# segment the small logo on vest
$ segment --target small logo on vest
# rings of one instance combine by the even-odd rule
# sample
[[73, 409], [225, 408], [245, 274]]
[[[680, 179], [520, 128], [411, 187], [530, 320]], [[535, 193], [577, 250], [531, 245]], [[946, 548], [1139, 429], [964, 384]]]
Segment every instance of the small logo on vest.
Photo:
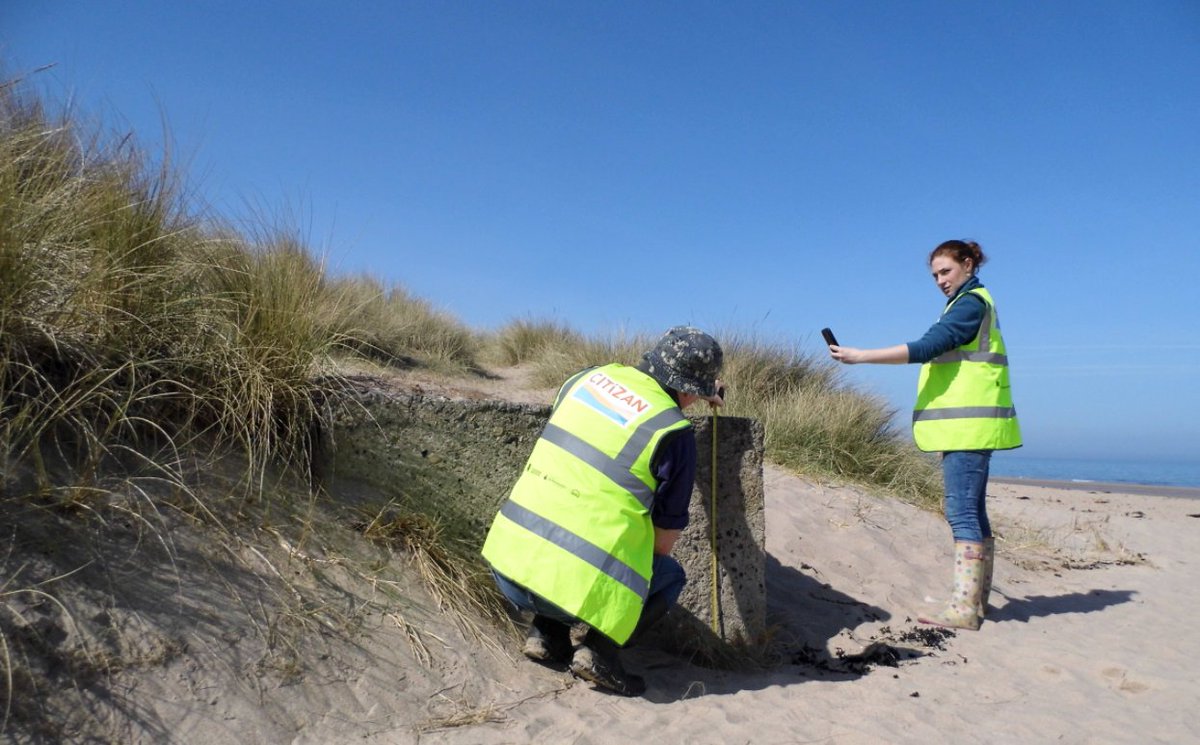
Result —
[[624, 427], [650, 409], [651, 404], [621, 384], [613, 380], [603, 373], [598, 372], [593, 374], [573, 392], [572, 397], [580, 402]]

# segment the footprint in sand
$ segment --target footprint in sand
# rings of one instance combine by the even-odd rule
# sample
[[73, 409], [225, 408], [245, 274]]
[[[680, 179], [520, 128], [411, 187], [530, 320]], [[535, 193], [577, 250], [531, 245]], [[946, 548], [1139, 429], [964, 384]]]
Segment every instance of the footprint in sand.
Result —
[[1116, 689], [1128, 693], [1141, 693], [1149, 690], [1149, 686], [1143, 683], [1127, 679], [1127, 671], [1120, 668], [1112, 667], [1102, 671], [1103, 676], [1117, 683]]

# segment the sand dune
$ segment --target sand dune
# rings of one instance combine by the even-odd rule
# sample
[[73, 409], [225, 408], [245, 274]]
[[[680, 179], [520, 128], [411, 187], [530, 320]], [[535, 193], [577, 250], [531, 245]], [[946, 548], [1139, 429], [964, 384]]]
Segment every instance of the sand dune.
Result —
[[[105, 730], [120, 742], [230, 743], [756, 743], [1172, 743], [1200, 741], [1199, 691], [1191, 653], [1200, 650], [1200, 633], [1193, 622], [1200, 597], [1200, 500], [1028, 483], [996, 483], [989, 489], [992, 518], [1001, 537], [992, 610], [980, 632], [937, 633], [914, 622], [927, 597], [942, 597], [950, 587], [951, 539], [941, 517], [857, 488], [817, 483], [769, 466], [765, 473], [769, 623], [793, 656], [765, 669], [737, 672], [710, 670], [649, 647], [631, 651], [628, 665], [649, 680], [644, 698], [618, 698], [519, 656], [515, 639], [490, 631], [480, 637], [405, 590], [401, 602], [344, 595], [361, 612], [351, 633], [331, 626], [338, 616], [312, 616], [302, 650], [280, 650], [268, 622], [248, 627], [246, 609], [223, 600], [217, 584], [203, 584], [189, 561], [192, 544], [184, 525], [173, 534], [179, 550], [171, 568], [186, 578], [171, 591], [178, 631], [163, 636], [171, 650], [163, 664], [133, 665], [119, 674], [106, 705], [120, 714]], [[275, 549], [243, 547], [239, 578], [227, 573], [222, 582], [240, 582], [237, 598], [253, 597], [256, 568], [335, 588], [357, 587], [337, 554], [305, 554], [282, 539]]]
[[1193, 708], [1200, 692], [1190, 654], [1200, 648], [1200, 636], [1191, 620], [1197, 610], [1200, 544], [1200, 502], [1184, 499], [1006, 483], [990, 488], [990, 504], [1001, 538], [992, 613], [979, 633], [934, 634], [913, 622], [927, 596], [941, 596], [949, 587], [951, 542], [942, 518], [855, 488], [823, 485], [768, 467], [766, 481], [771, 620], [778, 632], [803, 643], [808, 654], [765, 671], [732, 673], [707, 670], [649, 648], [630, 654], [630, 667], [645, 674], [651, 688], [643, 699], [618, 698], [519, 658], [462, 658], [456, 664], [486, 664], [486, 669], [462, 670], [462, 683], [416, 705], [381, 689], [388, 672], [375, 667], [357, 681], [326, 685], [312, 704], [327, 713], [295, 731], [291, 742], [550, 743], [624, 743], [650, 740], [667, 743], [922, 743], [983, 742], [1130, 743], [1199, 741], [1200, 725]]

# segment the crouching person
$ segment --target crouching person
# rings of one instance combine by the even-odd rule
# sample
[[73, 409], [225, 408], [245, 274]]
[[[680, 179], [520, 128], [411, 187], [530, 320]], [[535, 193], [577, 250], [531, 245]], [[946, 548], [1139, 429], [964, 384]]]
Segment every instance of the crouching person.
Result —
[[644, 693], [645, 680], [624, 670], [619, 651], [668, 612], [686, 584], [684, 569], [669, 555], [687, 521], [697, 457], [694, 433], [682, 410], [701, 399], [722, 406], [717, 377], [724, 358], [717, 340], [696, 328], [680, 326], [668, 330], [636, 367], [612, 364], [586, 369], [566, 381], [559, 391], [549, 419], [509, 497], [496, 515], [482, 550], [502, 593], [518, 608], [534, 614], [522, 652], [538, 662], [569, 665], [572, 674], [627, 697]]

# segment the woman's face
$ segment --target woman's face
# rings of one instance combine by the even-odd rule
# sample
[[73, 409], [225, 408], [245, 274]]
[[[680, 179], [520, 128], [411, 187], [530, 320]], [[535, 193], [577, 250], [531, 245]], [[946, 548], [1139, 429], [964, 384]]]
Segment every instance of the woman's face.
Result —
[[935, 257], [930, 264], [933, 279], [945, 296], [952, 297], [965, 282], [972, 277], [972, 261], [968, 258], [964, 264], [958, 263], [953, 257], [943, 254]]

